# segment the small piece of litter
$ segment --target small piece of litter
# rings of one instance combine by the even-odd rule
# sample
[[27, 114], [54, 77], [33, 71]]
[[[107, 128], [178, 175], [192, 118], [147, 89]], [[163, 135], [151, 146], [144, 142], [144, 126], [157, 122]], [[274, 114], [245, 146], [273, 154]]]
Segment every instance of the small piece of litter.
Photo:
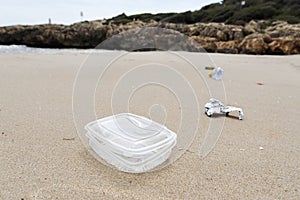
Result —
[[245, 149], [240, 149], [240, 151], [245, 151]]
[[205, 70], [212, 70], [216, 68], [212, 66], [207, 66], [206, 68], [205, 66]]
[[263, 147], [259, 147], [260, 150], [264, 150], [264, 148]]
[[63, 140], [75, 140], [74, 136], [73, 138], [63, 138]]
[[240, 108], [232, 106], [225, 106], [223, 103], [216, 99], [212, 98], [211, 98], [208, 103], [206, 103], [204, 107], [205, 107], [205, 114], [209, 117], [216, 113], [222, 113], [227, 115], [225, 116], [228, 116], [230, 112], [236, 112], [236, 110], [239, 114], [238, 119], [241, 120], [243, 119], [244, 115], [243, 110]]
[[223, 75], [224, 70], [221, 68], [219, 67], [215, 69], [210, 73], [208, 75], [209, 77], [216, 80], [221, 80]]
[[255, 83], [258, 85], [265, 85], [263, 83], [259, 82]]

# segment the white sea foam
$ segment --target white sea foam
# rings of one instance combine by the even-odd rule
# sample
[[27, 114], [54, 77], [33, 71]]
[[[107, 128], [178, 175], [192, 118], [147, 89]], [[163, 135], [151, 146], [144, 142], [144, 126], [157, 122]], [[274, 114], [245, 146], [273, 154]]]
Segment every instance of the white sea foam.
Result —
[[110, 50], [94, 49], [64, 49], [46, 48], [40, 48], [28, 47], [24, 45], [0, 45], [0, 53], [41, 53], [93, 53], [106, 52], [110, 52]]

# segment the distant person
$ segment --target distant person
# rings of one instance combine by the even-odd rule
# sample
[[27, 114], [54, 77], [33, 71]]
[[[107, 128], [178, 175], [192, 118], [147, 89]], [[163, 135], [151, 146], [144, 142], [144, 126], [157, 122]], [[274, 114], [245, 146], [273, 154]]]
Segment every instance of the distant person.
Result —
[[83, 21], [83, 15], [84, 15], [82, 10], [80, 13], [81, 21]]

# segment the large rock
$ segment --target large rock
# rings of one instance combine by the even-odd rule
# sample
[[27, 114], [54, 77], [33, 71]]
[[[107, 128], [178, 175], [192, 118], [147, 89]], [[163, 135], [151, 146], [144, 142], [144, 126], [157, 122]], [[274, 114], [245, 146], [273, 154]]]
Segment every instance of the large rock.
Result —
[[193, 40], [189, 37], [183, 34], [181, 34], [174, 30], [170, 29], [166, 29], [154, 27], [144, 27], [139, 29], [132, 29], [128, 31], [119, 34], [113, 35], [111, 39], [104, 41], [98, 48], [111, 50], [116, 49], [130, 51], [137, 51], [160, 50], [185, 51], [194, 52], [202, 52], [203, 50], [200, 45], [199, 45]]
[[218, 40], [215, 38], [206, 37], [198, 36], [192, 36], [192, 39], [196, 41], [200, 47], [204, 49], [208, 52], [215, 52], [217, 48], [216, 41]]
[[236, 41], [229, 41], [225, 42], [221, 41], [220, 42], [216, 42], [216, 52], [220, 53], [224, 53], [237, 54], [239, 52], [238, 49], [238, 42]]
[[253, 34], [246, 36], [243, 40], [238, 46], [239, 50], [241, 53], [252, 54], [266, 54], [268, 51], [269, 47], [267, 43], [268, 42], [270, 37], [267, 35], [262, 34], [258, 33], [253, 33]]
[[271, 21], [260, 20], [258, 21], [252, 20], [246, 24], [244, 28], [244, 33], [245, 31], [246, 35], [249, 35], [253, 33], [261, 33], [265, 31], [265, 28], [269, 26], [270, 22]]
[[272, 38], [287, 37], [291, 36], [296, 38], [300, 38], [300, 24], [288, 24], [287, 22], [281, 21], [275, 21], [277, 22], [273, 22], [270, 27], [269, 25], [265, 30], [265, 32], [269, 34]]
[[190, 31], [189, 36], [200, 36], [204, 37], [215, 38], [219, 41], [239, 40], [243, 39], [244, 37], [243, 27], [234, 25], [226, 25], [222, 23], [207, 23], [209, 24], [201, 23], [196, 23], [198, 24], [190, 25]]
[[250, 21], [250, 22], [245, 25], [244, 29], [247, 34], [251, 34], [257, 32], [259, 30], [259, 26], [257, 22], [253, 20]]
[[228, 41], [228, 37], [227, 33], [220, 30], [218, 30], [216, 34], [218, 40], [221, 41]]
[[276, 39], [272, 42], [268, 44], [268, 45], [270, 49], [269, 53], [272, 54], [290, 55], [291, 54], [300, 54], [300, 39], [298, 38], [289, 37], [285, 38], [280, 38]]

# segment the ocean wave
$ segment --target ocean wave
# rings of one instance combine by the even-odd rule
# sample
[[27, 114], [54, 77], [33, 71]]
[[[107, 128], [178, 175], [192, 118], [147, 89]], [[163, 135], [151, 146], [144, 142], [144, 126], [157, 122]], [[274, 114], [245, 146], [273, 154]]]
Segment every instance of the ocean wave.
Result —
[[41, 53], [88, 53], [86, 54], [92, 53], [111, 52], [113, 51], [111, 50], [93, 49], [58, 49], [52, 48], [54, 49], [46, 48], [42, 48], [28, 47], [24, 45], [0, 45], [0, 53]]

